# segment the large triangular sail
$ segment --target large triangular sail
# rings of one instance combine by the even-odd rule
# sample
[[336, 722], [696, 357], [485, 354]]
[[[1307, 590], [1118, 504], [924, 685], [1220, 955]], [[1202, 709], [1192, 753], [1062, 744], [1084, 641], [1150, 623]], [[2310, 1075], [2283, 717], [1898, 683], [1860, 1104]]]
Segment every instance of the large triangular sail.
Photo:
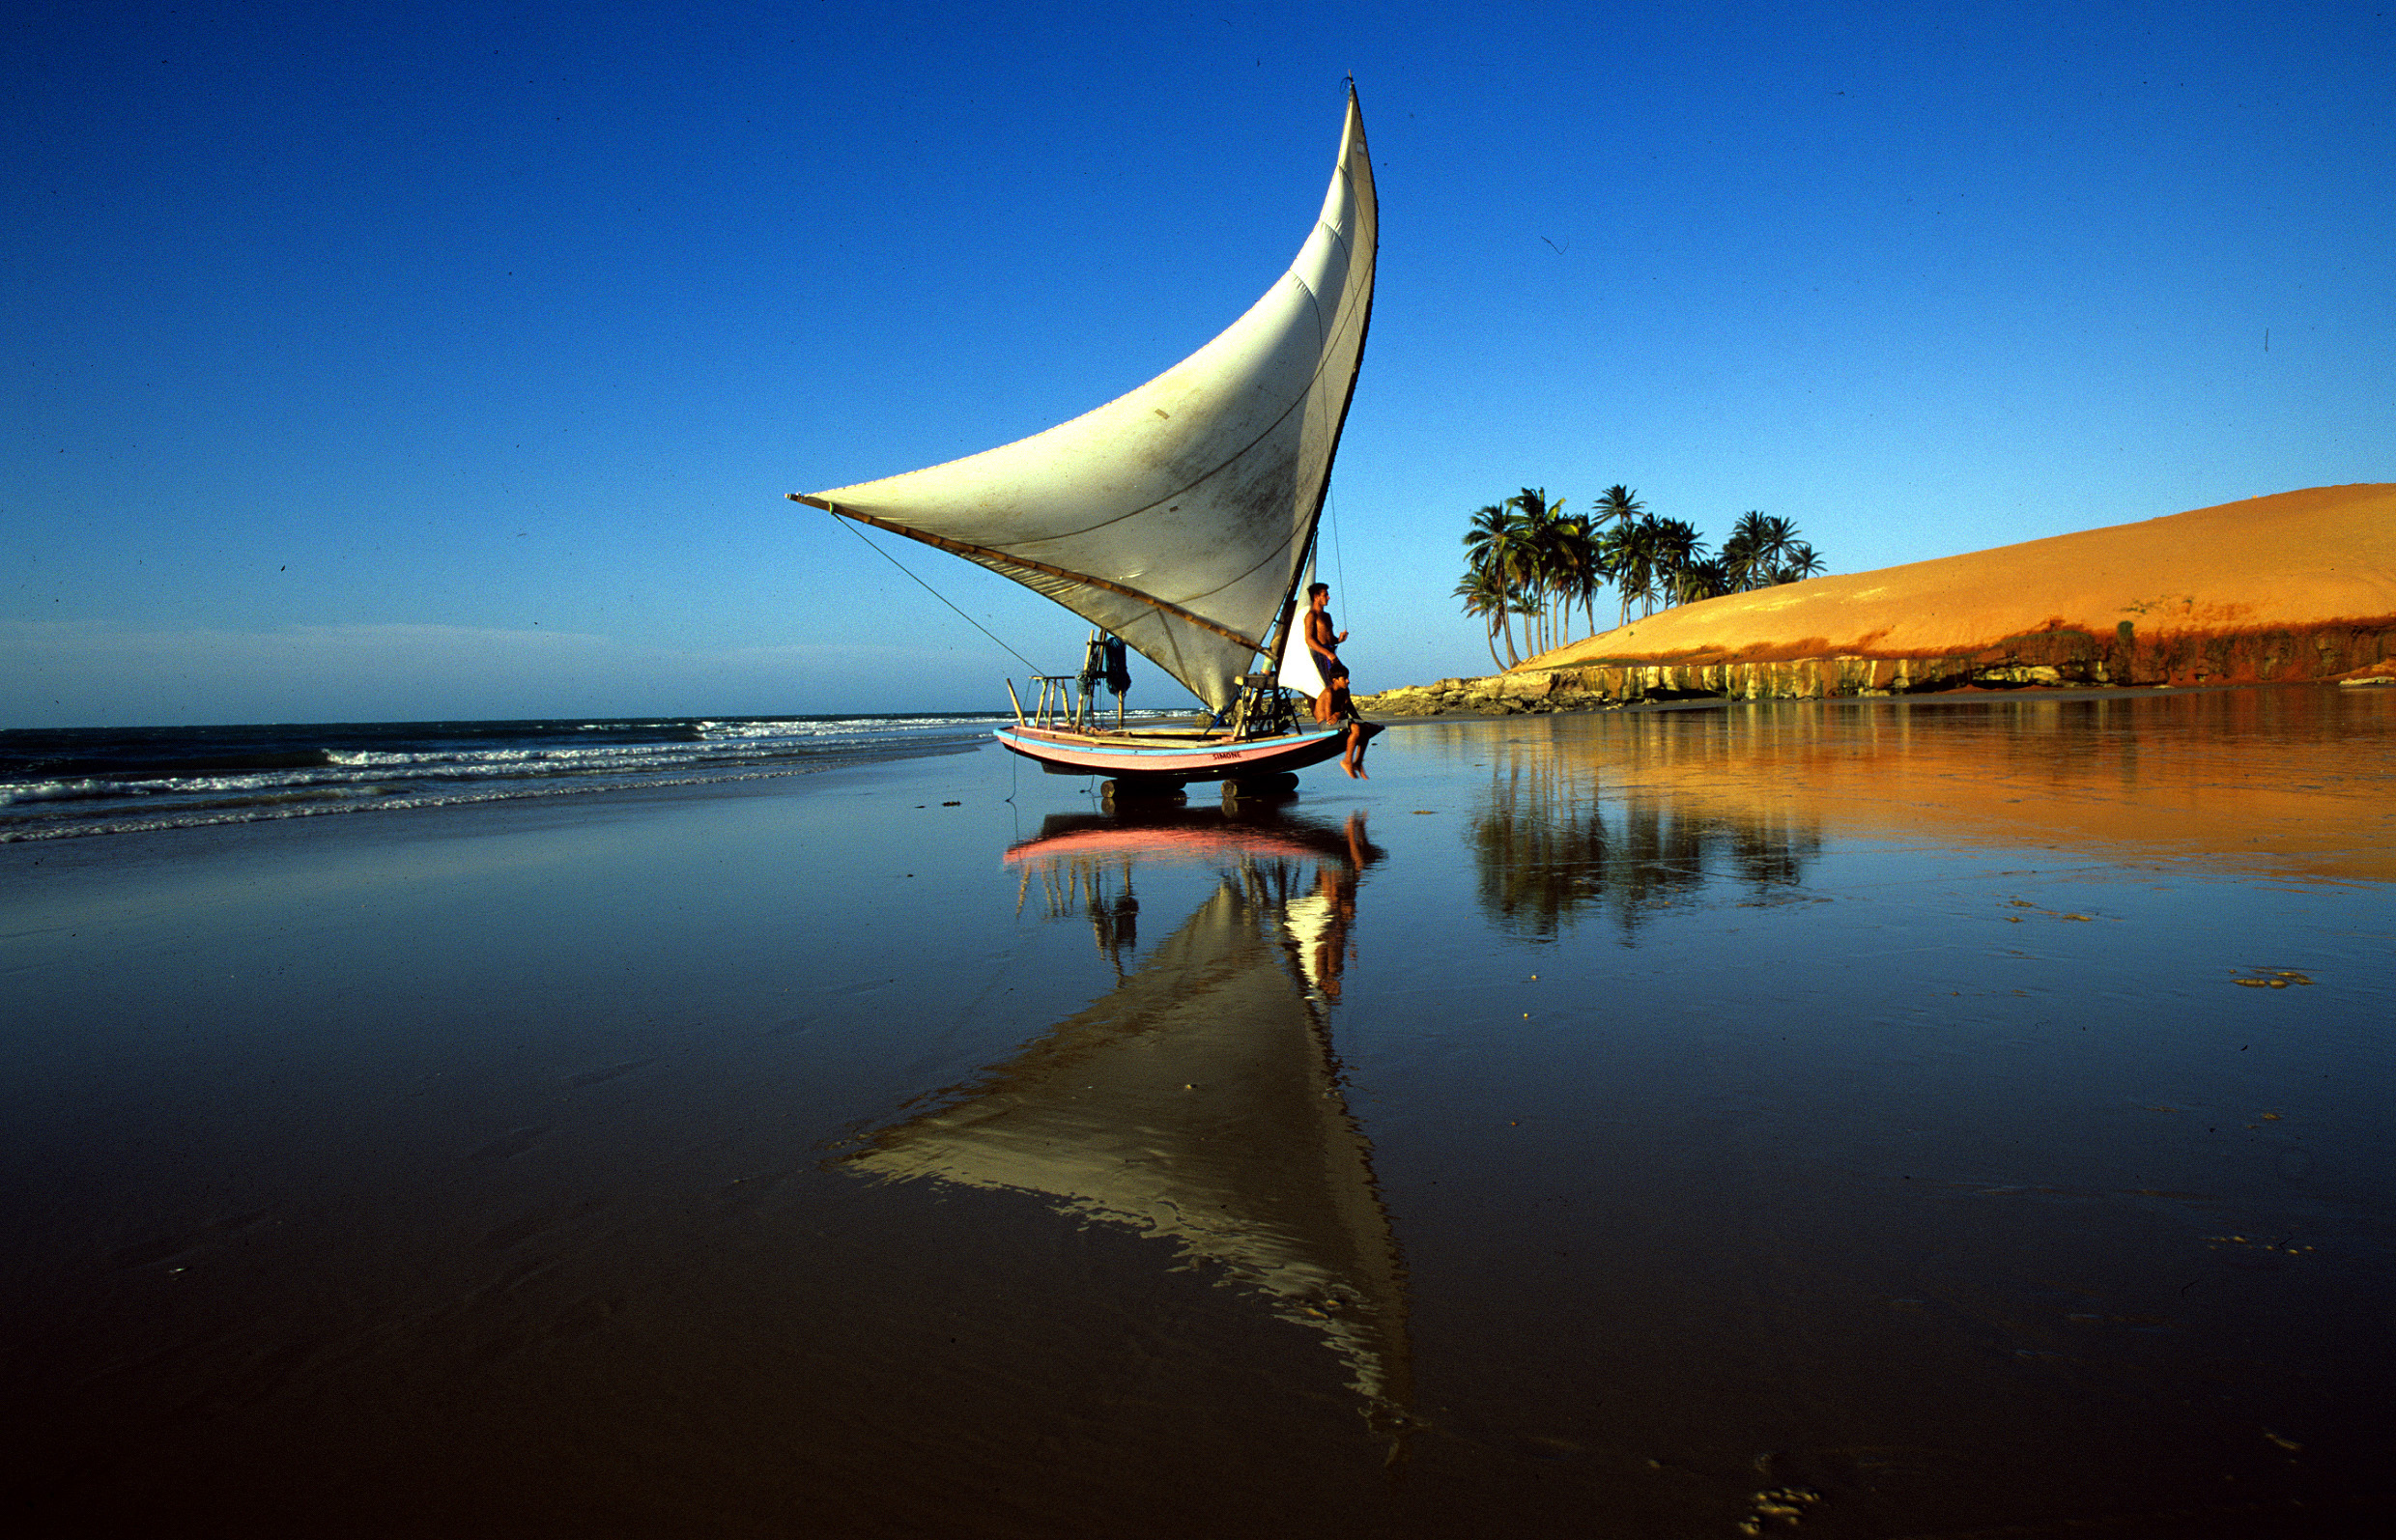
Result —
[[1369, 319], [1378, 234], [1374, 183], [1357, 103], [1352, 88], [1337, 165], [1315, 228], [1284, 276], [1237, 322], [1191, 356], [1115, 401], [1036, 436], [955, 462], [793, 499], [963, 556], [1041, 593], [1127, 642], [1216, 710], [1229, 706], [1279, 620], [1314, 531], [1355, 381]]

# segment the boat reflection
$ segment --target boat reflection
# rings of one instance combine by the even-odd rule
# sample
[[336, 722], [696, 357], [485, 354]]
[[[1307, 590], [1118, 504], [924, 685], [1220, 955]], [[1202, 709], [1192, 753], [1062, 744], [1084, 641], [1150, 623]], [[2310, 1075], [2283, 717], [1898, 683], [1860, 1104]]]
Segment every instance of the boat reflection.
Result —
[[[1042, 904], [1047, 920], [1086, 919], [1118, 979], [1115, 988], [966, 1083], [936, 1094], [930, 1108], [871, 1134], [843, 1163], [860, 1176], [1040, 1193], [1067, 1212], [1176, 1242], [1184, 1264], [1211, 1264], [1338, 1353], [1367, 1420], [1401, 1451], [1412, 1391], [1403, 1263], [1372, 1172], [1370, 1145], [1348, 1107], [1328, 1024], [1347, 964], [1359, 878], [1383, 856], [1356, 814], [1339, 828], [1282, 812], [1247, 811], [1056, 816], [1005, 856], [1023, 872], [1018, 902]], [[1177, 930], [1140, 954], [1135, 880], [1141, 871], [1171, 865], [1212, 867], [1216, 885]]]

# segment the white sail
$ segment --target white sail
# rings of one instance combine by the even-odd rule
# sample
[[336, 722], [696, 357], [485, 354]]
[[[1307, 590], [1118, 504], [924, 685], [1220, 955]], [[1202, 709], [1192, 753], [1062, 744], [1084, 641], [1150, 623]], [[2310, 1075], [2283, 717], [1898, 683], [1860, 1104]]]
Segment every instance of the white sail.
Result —
[[1320, 696], [1327, 686], [1315, 664], [1312, 650], [1301, 643], [1286, 647], [1279, 665], [1276, 683], [1310, 699]]
[[1316, 525], [1365, 339], [1377, 245], [1376, 197], [1359, 111], [1352, 90], [1338, 162], [1315, 228], [1285, 275], [1235, 324], [1188, 358], [1117, 400], [1043, 433], [975, 456], [887, 478], [793, 499], [963, 556], [1029, 586], [1121, 638], [1216, 709], [1230, 705], [1242, 675], [1260, 667]]

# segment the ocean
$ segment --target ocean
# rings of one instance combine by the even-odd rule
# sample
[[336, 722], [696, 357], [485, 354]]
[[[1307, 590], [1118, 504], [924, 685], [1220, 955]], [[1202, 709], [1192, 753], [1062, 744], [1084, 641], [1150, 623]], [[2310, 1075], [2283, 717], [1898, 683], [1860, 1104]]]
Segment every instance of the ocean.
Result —
[[87, 835], [120, 834], [376, 810], [383, 811], [789, 776], [846, 761], [956, 752], [979, 744], [1005, 716], [993, 713], [591, 719], [0, 730], [0, 842]]

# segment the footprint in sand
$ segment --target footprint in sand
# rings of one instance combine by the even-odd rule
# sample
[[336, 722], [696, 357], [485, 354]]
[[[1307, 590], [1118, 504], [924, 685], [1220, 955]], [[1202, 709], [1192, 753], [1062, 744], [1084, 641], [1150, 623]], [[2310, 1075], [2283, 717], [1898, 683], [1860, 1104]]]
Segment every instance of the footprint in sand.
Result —
[[263, 1209], [230, 1216], [188, 1232], [122, 1248], [108, 1256], [108, 1266], [114, 1269], [132, 1269], [157, 1264], [201, 1247], [227, 1235], [245, 1229], [266, 1219], [271, 1212]]
[[521, 1127], [472, 1152], [467, 1158], [477, 1162], [492, 1162], [511, 1157], [532, 1149], [548, 1131], [546, 1127]]
[[656, 1062], [654, 1056], [620, 1063], [613, 1066], [585, 1071], [566, 1077], [563, 1083], [570, 1088], [582, 1088], [602, 1083], [635, 1071]]

